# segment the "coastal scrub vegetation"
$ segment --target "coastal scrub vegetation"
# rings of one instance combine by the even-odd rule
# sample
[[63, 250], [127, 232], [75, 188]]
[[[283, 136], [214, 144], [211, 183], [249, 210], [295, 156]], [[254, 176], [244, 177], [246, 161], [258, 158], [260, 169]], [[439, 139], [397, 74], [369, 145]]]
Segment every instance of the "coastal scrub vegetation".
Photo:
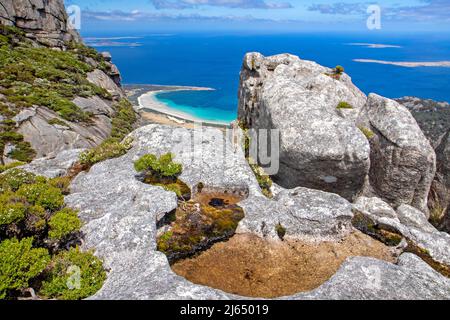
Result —
[[[0, 299], [16, 299], [26, 297], [26, 292], [31, 293], [33, 297], [45, 298], [78, 299], [84, 298], [94, 293], [101, 287], [106, 275], [101, 262], [90, 253], [84, 253], [75, 247], [80, 243], [82, 235], [80, 231], [82, 224], [76, 211], [67, 207], [64, 202], [64, 196], [68, 191], [68, 178], [48, 179], [14, 167], [0, 175]], [[69, 289], [64, 279], [71, 275], [69, 269], [75, 267], [81, 268], [81, 284]]]
[[13, 28], [0, 27], [0, 93], [4, 95], [7, 101], [15, 105], [18, 110], [35, 105], [44, 106], [54, 111], [64, 119], [69, 121], [84, 122], [88, 121], [91, 115], [83, 111], [70, 101], [77, 96], [86, 97], [98, 95], [106, 99], [112, 99], [107, 91], [87, 81], [87, 73], [93, 71], [93, 67], [84, 61], [85, 57], [78, 51], [72, 50], [60, 51], [44, 47], [34, 47], [30, 41], [25, 38], [15, 41], [17, 34]]
[[134, 163], [135, 170], [138, 172], [143, 174], [144, 178], [144, 182], [150, 184], [161, 187], [168, 191], [174, 192], [179, 198], [190, 198], [190, 188], [178, 178], [181, 174], [183, 169], [182, 165], [173, 161], [174, 155], [169, 152], [158, 157], [152, 154], [148, 154], [143, 156]]
[[[67, 49], [64, 51], [42, 46], [37, 46], [30, 40], [25, 37], [25, 33], [18, 28], [0, 25], [0, 113], [2, 120], [0, 128], [0, 150], [2, 154], [8, 145], [8, 158], [23, 162], [30, 162], [35, 156], [35, 152], [29, 143], [25, 141], [23, 136], [17, 133], [17, 126], [11, 119], [25, 109], [34, 106], [46, 107], [59, 115], [63, 120], [73, 122], [91, 123], [92, 114], [84, 111], [71, 101], [76, 97], [90, 97], [95, 95], [105, 99], [111, 100], [112, 98], [108, 91], [88, 81], [87, 74], [96, 68], [107, 69], [107, 64], [102, 55], [95, 50], [79, 43], [67, 43]], [[134, 115], [130, 114], [128, 106], [123, 102], [118, 102], [114, 136], [120, 136], [123, 131], [129, 130], [129, 124], [125, 124], [125, 120], [131, 119]], [[68, 126], [65, 122], [56, 118], [50, 120], [48, 124]]]

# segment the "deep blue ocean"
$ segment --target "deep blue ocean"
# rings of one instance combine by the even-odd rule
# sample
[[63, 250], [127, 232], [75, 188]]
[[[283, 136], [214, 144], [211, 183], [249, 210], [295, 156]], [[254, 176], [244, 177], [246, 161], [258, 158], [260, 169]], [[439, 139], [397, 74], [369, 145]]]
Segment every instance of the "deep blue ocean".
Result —
[[[112, 53], [113, 59], [121, 71], [124, 84], [144, 84], [177, 85], [211, 87], [217, 91], [183, 92], [175, 92], [158, 95], [158, 98], [173, 107], [182, 109], [206, 120], [230, 121], [236, 118], [239, 74], [244, 54], [251, 51], [258, 51], [265, 55], [288, 53], [297, 55], [304, 59], [313, 60], [323, 65], [331, 67], [342, 65], [358, 87], [367, 94], [373, 92], [387, 97], [394, 98], [405, 96], [415, 96], [442, 101], [450, 101], [450, 68], [430, 67], [408, 68], [389, 65], [358, 63], [351, 60], [356, 59], [367, 59], [408, 62], [437, 61], [450, 61], [450, 34], [381, 35], [355, 34], [290, 34], [254, 35], [236, 34], [222, 35], [206, 34], [133, 34], [134, 38], [128, 38], [101, 40], [89, 39], [88, 44], [96, 44], [98, 51], [108, 51]], [[395, 45], [401, 47], [376, 49], [362, 46], [348, 45], [352, 43], [370, 43]], [[85, 34], [84, 37], [109, 37], [130, 36], [129, 34]]]

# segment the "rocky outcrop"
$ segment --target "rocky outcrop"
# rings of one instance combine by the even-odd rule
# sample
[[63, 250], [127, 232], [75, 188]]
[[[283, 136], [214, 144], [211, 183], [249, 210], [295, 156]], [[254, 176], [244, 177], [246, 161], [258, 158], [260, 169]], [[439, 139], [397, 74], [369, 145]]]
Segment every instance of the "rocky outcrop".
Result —
[[433, 222], [446, 232], [450, 233], [450, 105], [445, 102], [439, 102], [410, 97], [405, 97], [396, 100], [409, 109], [417, 121], [422, 130], [430, 141], [435, 150], [437, 158], [437, 171], [431, 189], [429, 196], [429, 205], [432, 215]]
[[[254, 129], [279, 129], [281, 137], [280, 146], [280, 171], [274, 178], [281, 186], [291, 188], [300, 186], [333, 192], [350, 199], [361, 190], [369, 168], [369, 145], [363, 134], [352, 122], [357, 116], [360, 109], [364, 106], [366, 99], [365, 95], [351, 83], [351, 79], [345, 74], [338, 77], [334, 75], [332, 70], [321, 66], [313, 62], [300, 60], [297, 56], [281, 55], [267, 58], [257, 53], [250, 53], [245, 56], [241, 74], [241, 83], [239, 93], [239, 118], [242, 123]], [[352, 107], [347, 109], [337, 108], [340, 102], [347, 102]]]
[[81, 39], [77, 32], [71, 29], [68, 23], [68, 18], [65, 9], [63, 1], [57, 0], [2, 0], [0, 4], [0, 23], [5, 25], [14, 26], [22, 29], [26, 32], [28, 37], [37, 41], [42, 44], [53, 47], [64, 47], [66, 42], [75, 41], [80, 43]]
[[354, 203], [354, 211], [358, 214], [364, 215], [367, 219], [367, 230], [361, 225], [355, 225], [359, 228], [373, 236], [380, 236], [387, 231], [392, 234], [397, 234], [405, 239], [403, 244], [408, 251], [412, 251], [425, 257], [431, 261], [428, 262], [438, 268], [445, 269], [448, 277], [450, 270], [450, 252], [448, 249], [450, 245], [450, 236], [446, 233], [440, 232], [428, 222], [422, 212], [408, 205], [402, 205], [395, 211], [380, 199], [376, 198], [369, 198], [361, 197]]
[[365, 106], [362, 110], [358, 121], [359, 125], [374, 133], [370, 139], [371, 151], [370, 184], [375, 194], [395, 206], [403, 204], [411, 205], [428, 214], [427, 200], [431, 185], [435, 175], [436, 167], [436, 154], [412, 115], [407, 109], [396, 102], [371, 93]]
[[28, 141], [36, 152], [38, 158], [57, 155], [60, 151], [74, 149], [87, 148], [91, 148], [99, 144], [109, 136], [111, 132], [111, 117], [114, 113], [108, 103], [96, 97], [90, 98], [78, 98], [73, 101], [86, 111], [91, 111], [95, 115], [92, 119], [92, 123], [87, 124], [65, 121], [54, 112], [44, 107], [35, 107], [24, 110], [14, 118], [18, 127], [17, 131], [24, 136], [25, 141]]
[[[108, 75], [101, 70], [97, 69], [92, 72], [88, 73], [87, 78], [91, 83], [107, 90], [111, 94], [113, 98], [119, 98], [124, 97], [124, 93], [120, 85], [120, 81], [116, 77], [116, 82]], [[115, 68], [118, 71], [111, 76], [117, 76], [118, 73], [120, 80], [120, 74], [115, 66]]]
[[49, 178], [53, 178], [67, 176], [69, 175], [72, 168], [79, 160], [80, 154], [86, 149], [74, 149], [70, 150], [66, 150], [59, 153], [56, 156], [36, 159], [30, 163], [20, 167], [22, 169], [37, 175], [41, 175]]
[[[261, 193], [254, 177], [241, 152], [234, 153], [231, 146], [227, 146], [222, 133], [218, 130], [210, 129], [204, 130], [202, 136], [195, 132], [161, 126], [151, 125], [137, 130], [131, 135], [134, 139], [132, 149], [123, 157], [106, 161], [96, 165], [88, 172], [80, 174], [71, 185], [72, 194], [66, 197], [66, 204], [80, 210], [80, 215], [84, 221], [85, 248], [95, 249], [97, 255], [105, 260], [105, 266], [110, 270], [105, 285], [92, 299], [240, 299], [240, 297], [207, 287], [196, 285], [176, 275], [171, 269], [166, 257], [156, 250], [156, 218], [178, 206], [176, 195], [161, 188], [139, 182], [132, 162], [145, 153], [162, 154], [172, 150], [176, 155], [176, 161], [183, 163], [184, 169], [181, 178], [192, 187], [200, 181], [212, 186], [248, 185], [249, 198], [241, 203], [246, 215], [240, 226], [241, 232], [251, 232], [249, 227], [253, 221], [258, 221], [259, 230], [268, 230], [273, 227], [272, 223], [283, 222], [290, 227], [299, 226], [290, 234], [301, 237], [303, 233], [327, 230], [330, 235], [336, 222], [332, 223], [333, 219], [346, 223], [352, 216], [348, 202], [338, 196], [306, 189], [286, 190], [280, 189], [276, 200], [267, 199]], [[331, 279], [313, 291], [294, 295], [283, 299], [449, 299], [450, 281], [435, 271], [417, 256], [407, 253], [400, 255], [398, 265], [371, 258], [358, 257], [347, 260]], [[51, 174], [60, 166], [55, 159], [49, 160], [47, 166], [40, 165], [35, 167]], [[200, 149], [192, 149], [188, 139], [194, 139], [202, 145]], [[277, 210], [272, 211], [270, 205], [274, 203]], [[311, 229], [306, 229], [302, 224], [310, 225]], [[276, 237], [275, 233], [265, 237]]]

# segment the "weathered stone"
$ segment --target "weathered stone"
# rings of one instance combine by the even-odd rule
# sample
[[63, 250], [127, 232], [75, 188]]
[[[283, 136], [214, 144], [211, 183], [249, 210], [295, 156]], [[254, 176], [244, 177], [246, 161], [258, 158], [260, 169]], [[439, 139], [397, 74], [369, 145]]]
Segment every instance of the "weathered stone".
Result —
[[[108, 137], [111, 131], [111, 121], [109, 117], [103, 115], [99, 115], [93, 118], [93, 124], [86, 124], [65, 121], [54, 112], [44, 107], [35, 107], [33, 111], [27, 110], [22, 111], [16, 118], [21, 120], [17, 131], [24, 136], [24, 140], [29, 142], [36, 153], [37, 158], [56, 156], [60, 151], [72, 149], [91, 148], [99, 144]], [[57, 124], [52, 125], [48, 122], [54, 119], [58, 119], [68, 125], [62, 126]]]
[[[265, 224], [267, 230], [274, 227], [274, 223], [284, 222], [296, 237], [309, 232], [331, 231], [339, 221], [346, 221], [351, 218], [350, 204], [336, 195], [300, 188], [293, 190], [281, 190], [274, 201], [263, 197], [242, 152], [234, 153], [231, 146], [224, 146], [223, 133], [214, 129], [206, 129], [201, 136], [196, 133], [195, 138], [202, 148], [192, 150], [188, 139], [193, 139], [193, 131], [153, 125], [137, 129], [131, 136], [135, 138], [132, 149], [123, 157], [106, 161], [96, 165], [87, 173], [81, 173], [71, 185], [72, 194], [66, 197], [66, 204], [80, 210], [80, 215], [84, 221], [85, 249], [96, 249], [96, 254], [105, 261], [105, 266], [110, 270], [105, 285], [92, 299], [241, 299], [236, 296], [213, 289], [193, 284], [173, 273], [165, 256], [156, 251], [156, 220], [163, 213], [172, 211], [177, 205], [176, 195], [161, 188], [139, 182], [133, 167], [133, 161], [147, 153], [161, 154], [172, 151], [176, 156], [175, 161], [183, 163], [184, 169], [181, 178], [192, 187], [201, 182], [210, 186], [248, 186], [250, 197], [239, 205], [244, 208], [246, 216], [240, 225], [241, 232], [249, 232], [255, 225], [255, 233], [260, 234], [261, 225]], [[353, 258], [348, 260], [330, 280], [314, 291], [295, 295], [287, 299], [430, 299], [449, 299], [449, 280], [435, 272], [419, 259], [411, 255], [404, 255], [400, 258], [403, 264], [397, 265], [369, 258]], [[265, 236], [277, 236], [272, 231]], [[308, 229], [303, 225], [316, 226]]]
[[29, 36], [33, 36], [41, 44], [58, 47], [64, 47], [65, 42], [72, 41], [82, 42], [77, 32], [69, 27], [68, 20], [63, 1], [57, 0], [2, 0], [0, 7], [0, 23], [6, 25], [15, 26], [22, 29], [27, 32]]
[[370, 139], [371, 151], [370, 184], [375, 194], [395, 206], [403, 204], [411, 205], [428, 214], [427, 202], [428, 194], [436, 171], [436, 155], [429, 142], [420, 129], [412, 115], [407, 109], [396, 102], [371, 93], [368, 99], [366, 106], [362, 109], [359, 121], [360, 126], [366, 127], [374, 132], [375, 136]]
[[87, 77], [88, 81], [100, 87], [105, 89], [115, 98], [117, 98], [124, 97], [124, 93], [123, 91], [113, 79], [102, 71], [98, 69], [95, 70], [87, 74]]
[[[352, 122], [366, 101], [365, 95], [351, 83], [351, 79], [345, 73], [338, 80], [330, 76], [333, 71], [313, 62], [300, 60], [297, 56], [283, 55], [266, 58], [256, 52], [245, 55], [241, 76], [241, 82], [239, 92], [239, 120], [254, 129], [279, 129], [281, 137], [280, 146], [280, 171], [274, 178], [277, 183], [288, 188], [300, 186], [333, 192], [350, 199], [361, 190], [366, 175], [369, 169], [369, 145], [364, 136]], [[343, 118], [336, 108], [341, 100], [354, 106], [348, 115], [348, 119]]]
[[62, 177], [67, 175], [72, 167], [79, 159], [80, 154], [86, 149], [73, 149], [69, 150], [63, 151], [52, 157], [42, 158], [34, 160], [30, 163], [21, 167], [21, 169], [34, 173], [34, 174], [44, 176], [50, 178]]

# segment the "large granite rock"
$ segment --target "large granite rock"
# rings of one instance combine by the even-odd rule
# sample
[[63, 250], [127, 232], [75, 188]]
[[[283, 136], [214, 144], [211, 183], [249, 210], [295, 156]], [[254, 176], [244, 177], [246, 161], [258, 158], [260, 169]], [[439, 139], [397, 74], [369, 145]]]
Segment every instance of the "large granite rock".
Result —
[[438, 102], [431, 100], [426, 100], [413, 97], [406, 97], [396, 100], [409, 109], [418, 123], [420, 127], [435, 149], [437, 160], [437, 171], [430, 192], [428, 205], [433, 215], [433, 219], [436, 225], [443, 230], [450, 233], [450, 104], [446, 102]]
[[48, 46], [57, 47], [64, 47], [64, 42], [75, 41], [80, 42], [81, 39], [77, 32], [73, 30], [69, 27], [68, 20], [63, 1], [59, 0], [2, 0], [0, 4], [0, 23], [6, 25], [15, 26], [24, 30], [29, 38], [34, 38], [40, 43]]
[[80, 154], [86, 149], [72, 149], [63, 151], [52, 157], [41, 158], [34, 160], [30, 163], [20, 167], [22, 169], [30, 172], [34, 174], [44, 176], [49, 178], [53, 178], [67, 176], [70, 170], [79, 160]]
[[399, 234], [421, 251], [429, 256], [434, 261], [439, 264], [442, 264], [450, 268], [450, 235], [444, 232], [440, 232], [432, 225], [427, 220], [423, 213], [417, 209], [408, 205], [402, 205], [395, 211], [386, 203], [377, 198], [372, 198], [360, 197], [355, 202], [353, 206], [355, 212], [364, 215], [367, 219], [368, 227], [371, 229], [377, 228]]
[[[17, 115], [14, 119], [18, 126], [17, 131], [24, 136], [24, 140], [29, 142], [36, 153], [36, 158], [56, 156], [60, 151], [67, 150], [85, 148], [91, 148], [101, 143], [104, 139], [108, 138], [111, 132], [111, 122], [110, 115], [99, 113], [97, 108], [106, 107], [105, 102], [99, 103], [96, 98], [88, 98], [81, 101], [76, 99], [75, 102], [87, 110], [91, 110], [98, 113], [93, 118], [93, 123], [85, 124], [65, 121], [54, 112], [44, 107], [35, 107], [26, 109]], [[55, 119], [60, 120], [55, 123]], [[93, 109], [88, 108], [89, 106]]]
[[[369, 144], [363, 135], [353, 122], [366, 100], [365, 95], [351, 83], [351, 79], [345, 73], [338, 79], [332, 76], [333, 71], [310, 61], [304, 61], [292, 55], [280, 55], [267, 58], [258, 53], [250, 53], [245, 56], [241, 74], [241, 80], [239, 92], [239, 120], [254, 129], [279, 129], [281, 137], [280, 146], [280, 169], [275, 178], [276, 182], [285, 187], [291, 188], [300, 186], [334, 192], [350, 200], [361, 189], [369, 168]], [[352, 105], [353, 109], [341, 110], [336, 107], [341, 102], [346, 102]]]
[[431, 185], [435, 175], [436, 167], [436, 155], [430, 143], [420, 129], [415, 119], [407, 109], [396, 102], [371, 93], [368, 99], [367, 103], [360, 113], [359, 125], [374, 133], [374, 137], [370, 138], [371, 151], [370, 184], [375, 194], [395, 206], [403, 204], [411, 205], [428, 214], [427, 200]]
[[[349, 203], [335, 195], [299, 188], [295, 190], [280, 190], [275, 200], [264, 198], [241, 151], [234, 152], [231, 146], [227, 145], [222, 132], [215, 129], [205, 129], [203, 133], [154, 125], [138, 129], [130, 135], [134, 138], [132, 149], [123, 157], [106, 161], [96, 165], [88, 173], [81, 173], [71, 185], [72, 194], [66, 197], [66, 204], [80, 210], [80, 215], [84, 222], [85, 249], [94, 249], [110, 271], [105, 286], [92, 299], [241, 299], [239, 297], [210, 288], [193, 284], [173, 273], [165, 256], [156, 251], [156, 221], [162, 214], [172, 211], [177, 205], [176, 194], [139, 182], [133, 167], [133, 161], [147, 153], [160, 154], [171, 151], [176, 154], [176, 161], [181, 162], [184, 168], [181, 178], [191, 187], [202, 181], [205, 185], [227, 187], [248, 186], [249, 198], [241, 203], [246, 215], [239, 228], [240, 232], [251, 232], [252, 221], [257, 221], [258, 228], [265, 224], [267, 230], [272, 229], [275, 222], [283, 221], [291, 227], [298, 226], [290, 235], [301, 237], [303, 233], [327, 230], [331, 235], [338, 221], [345, 225], [351, 217]], [[369, 258], [353, 258], [348, 260], [330, 280], [314, 291], [284, 298], [292, 299], [449, 299], [450, 281], [433, 270], [417, 257], [403, 254], [398, 265]], [[193, 149], [191, 141], [195, 141], [202, 147]]]

